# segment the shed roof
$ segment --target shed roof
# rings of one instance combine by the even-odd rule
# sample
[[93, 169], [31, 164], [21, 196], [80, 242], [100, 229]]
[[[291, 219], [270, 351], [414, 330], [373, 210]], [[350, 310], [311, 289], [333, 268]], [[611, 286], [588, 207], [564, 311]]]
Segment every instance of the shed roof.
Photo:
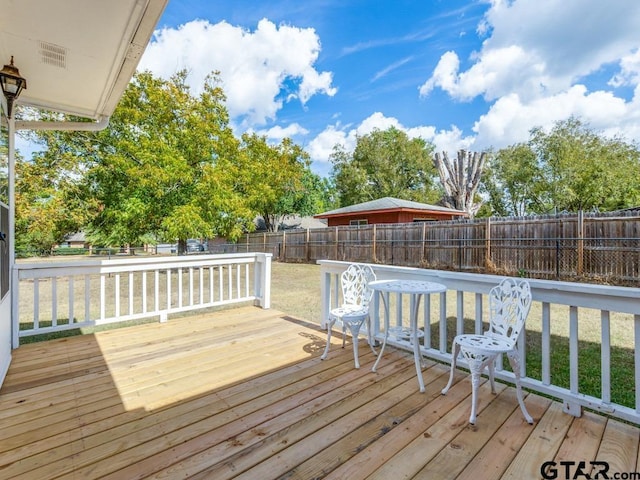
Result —
[[414, 211], [438, 213], [444, 213], [459, 216], [465, 216], [466, 212], [460, 210], [434, 205], [406, 200], [390, 197], [385, 197], [374, 200], [341, 208], [315, 215], [316, 218], [326, 218], [336, 216], [342, 216], [356, 213], [390, 211]]

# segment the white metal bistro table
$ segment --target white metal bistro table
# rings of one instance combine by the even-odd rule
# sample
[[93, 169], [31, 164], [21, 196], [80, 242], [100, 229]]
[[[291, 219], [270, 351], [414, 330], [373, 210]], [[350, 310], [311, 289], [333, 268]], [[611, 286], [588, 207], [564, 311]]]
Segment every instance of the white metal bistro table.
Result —
[[439, 283], [426, 281], [392, 279], [394, 280], [378, 280], [370, 282], [368, 285], [371, 289], [382, 293], [383, 304], [385, 309], [385, 318], [384, 337], [382, 346], [375, 363], [371, 371], [375, 372], [379, 362], [382, 357], [387, 341], [390, 329], [389, 322], [389, 307], [386, 294], [391, 293], [407, 294], [411, 296], [410, 329], [405, 335], [410, 337], [413, 343], [414, 357], [420, 392], [424, 392], [425, 388], [421, 368], [421, 357], [417, 324], [417, 320], [420, 301], [423, 295], [446, 292], [447, 288], [445, 285]]

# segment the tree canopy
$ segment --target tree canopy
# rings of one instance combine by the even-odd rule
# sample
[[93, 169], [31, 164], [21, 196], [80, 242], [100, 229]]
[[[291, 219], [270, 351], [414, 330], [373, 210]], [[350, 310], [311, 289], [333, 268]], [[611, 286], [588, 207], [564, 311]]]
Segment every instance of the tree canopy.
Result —
[[548, 133], [541, 128], [534, 128], [530, 133], [530, 140], [499, 150], [491, 163], [485, 183], [485, 190], [488, 194], [493, 211], [501, 215], [521, 215], [534, 213], [538, 214], [565, 211], [592, 210], [609, 211], [640, 204], [640, 151], [637, 146], [617, 137], [610, 138], [593, 130], [578, 119], [572, 118], [556, 123]]
[[[39, 131], [31, 134], [45, 148], [29, 161], [20, 162], [17, 190], [21, 233], [32, 243], [36, 240], [36, 231], [49, 233], [42, 245], [59, 243], [66, 234], [84, 229], [95, 244], [109, 246], [178, 241], [180, 251], [184, 251], [187, 238], [208, 238], [219, 236], [232, 240], [253, 229], [255, 216], [313, 212], [317, 198], [317, 180], [310, 171], [308, 155], [287, 138], [278, 146], [269, 146], [264, 138], [249, 134], [237, 139], [231, 130], [223, 92], [215, 74], [209, 75], [199, 96], [192, 95], [186, 82], [186, 72], [179, 72], [168, 80], [159, 79], [145, 71], [134, 76], [105, 130], [98, 132]], [[59, 115], [46, 113], [40, 114], [46, 119], [57, 119]]]
[[340, 145], [335, 146], [331, 158], [333, 166], [332, 177], [335, 183], [341, 206], [346, 206], [388, 196], [426, 203], [433, 203], [440, 199], [442, 193], [435, 180], [437, 173], [432, 161], [433, 145], [420, 138], [409, 138], [406, 133], [394, 127], [384, 130], [375, 130], [368, 134], [358, 137], [354, 151], [350, 153]]

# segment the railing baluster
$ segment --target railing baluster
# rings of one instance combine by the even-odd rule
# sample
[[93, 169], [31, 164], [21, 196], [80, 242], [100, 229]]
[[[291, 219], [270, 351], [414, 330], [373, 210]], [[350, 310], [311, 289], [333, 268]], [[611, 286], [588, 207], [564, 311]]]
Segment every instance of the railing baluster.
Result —
[[240, 265], [236, 265], [236, 298], [240, 298], [242, 290], [241, 287], [241, 272]]
[[129, 316], [134, 314], [134, 277], [133, 272], [129, 272], [129, 279], [128, 277], [129, 283], [128, 293], [129, 299], [129, 307], [128, 312]]
[[179, 266], [178, 271], [178, 285], [177, 289], [178, 299], [178, 308], [181, 308], [183, 305], [183, 268]]
[[70, 325], [74, 323], [74, 277], [70, 275], [68, 282], [68, 324]]
[[154, 273], [154, 311], [159, 313], [160, 309], [160, 272], [157, 268]]
[[601, 396], [603, 404], [610, 404], [611, 400], [611, 359], [610, 352], [611, 348], [610, 331], [610, 312], [602, 309], [601, 314]]
[[544, 385], [551, 385], [550, 362], [550, 341], [551, 337], [550, 326], [550, 304], [547, 302], [542, 302], [542, 321], [541, 344], [541, 359], [542, 363], [541, 368], [541, 380]]
[[223, 270], [224, 268], [221, 264], [218, 268], [219, 272], [218, 284], [219, 290], [219, 299], [218, 299], [221, 303], [224, 299], [223, 288], [224, 284], [223, 279]]
[[39, 312], [40, 300], [39, 289], [40, 283], [37, 277], [34, 281], [34, 310], [33, 321], [34, 329], [38, 330], [39, 326]]
[[464, 293], [461, 289], [456, 292], [457, 303], [456, 326], [456, 334], [464, 334]]
[[106, 288], [105, 281], [106, 283], [105, 274], [100, 275], [100, 319], [103, 320], [106, 318], [105, 303], [106, 305]]
[[144, 271], [141, 274], [141, 284], [142, 306], [142, 313], [147, 313], [148, 306], [147, 303], [147, 273], [148, 272]]
[[58, 307], [57, 284], [57, 280], [56, 276], [51, 278], [52, 302], [51, 325], [58, 326], [58, 317], [57, 313]]
[[215, 270], [213, 266], [209, 266], [209, 283], [210, 303], [213, 304], [214, 302], [214, 272]]
[[91, 294], [90, 296], [91, 288], [91, 279], [90, 275], [85, 275], [85, 290], [84, 294], [85, 298], [85, 322], [89, 322], [91, 318]]
[[635, 368], [635, 408], [636, 414], [640, 415], [640, 356], [638, 353], [640, 349], [640, 314], [636, 314], [634, 317], [634, 334], [635, 356], [635, 360], [634, 364]]
[[484, 328], [483, 327], [483, 295], [480, 293], [475, 293], [475, 324], [474, 333], [479, 335], [483, 333]]
[[447, 353], [447, 336], [446, 297], [446, 292], [442, 292], [440, 295], [440, 345], [439, 347], [440, 353]]
[[115, 285], [114, 289], [115, 301], [115, 317], [120, 317], [121, 313], [120, 308], [121, 293], [120, 286], [120, 275], [119, 273], [115, 275]]
[[188, 305], [191, 306], [194, 304], [194, 270], [191, 266], [188, 270], [189, 270], [189, 301]]
[[579, 390], [578, 359], [579, 348], [578, 321], [578, 308], [574, 306], [570, 306], [570, 334], [569, 339], [570, 351], [569, 355], [570, 369], [570, 391], [575, 394], [577, 394]]

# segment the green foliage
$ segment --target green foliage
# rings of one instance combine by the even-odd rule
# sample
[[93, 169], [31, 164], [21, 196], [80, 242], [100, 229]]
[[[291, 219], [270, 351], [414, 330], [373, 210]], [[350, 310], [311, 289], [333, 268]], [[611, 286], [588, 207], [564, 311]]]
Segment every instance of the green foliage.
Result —
[[318, 176], [311, 172], [308, 154], [300, 147], [287, 138], [277, 145], [269, 145], [265, 137], [254, 134], [243, 134], [237, 173], [244, 183], [242, 189], [249, 206], [263, 217], [266, 227], [270, 231], [276, 230], [284, 216], [293, 214], [308, 215], [321, 212], [324, 206], [322, 182]]
[[339, 145], [335, 146], [331, 158], [333, 165], [332, 178], [335, 183], [341, 206], [346, 206], [388, 196], [421, 202], [434, 203], [441, 197], [442, 192], [437, 187], [434, 180], [437, 175], [432, 161], [433, 145], [419, 138], [410, 139], [406, 134], [394, 127], [384, 131], [376, 130], [369, 134], [358, 137], [356, 146], [352, 155]]
[[616, 137], [610, 138], [595, 132], [577, 119], [571, 117], [568, 121], [557, 122], [549, 133], [540, 128], [532, 129], [529, 142], [514, 145], [499, 151], [490, 167], [484, 186], [494, 212], [499, 215], [512, 214], [519, 215], [535, 213], [539, 214], [557, 211], [573, 211], [597, 209], [601, 211], [609, 211], [640, 204], [640, 151], [637, 146]]
[[[107, 246], [138, 245], [160, 241], [177, 242], [182, 254], [188, 238], [224, 237], [232, 241], [255, 228], [253, 220], [259, 213], [274, 227], [283, 215], [296, 214], [306, 215], [323, 211], [332, 192], [331, 185], [310, 171], [308, 154], [288, 138], [274, 146], [267, 144], [266, 138], [245, 134], [240, 142], [232, 133], [223, 93], [216, 75], [208, 76], [200, 96], [193, 96], [186, 82], [187, 74], [183, 70], [168, 80], [155, 78], [147, 71], [134, 76], [105, 130], [99, 132], [37, 131], [29, 135], [44, 148], [29, 161], [20, 161], [18, 168], [17, 199], [18, 237], [23, 245], [47, 251], [69, 234], [83, 229], [93, 243]], [[65, 120], [63, 115], [47, 112], [31, 112], [44, 120]]]

